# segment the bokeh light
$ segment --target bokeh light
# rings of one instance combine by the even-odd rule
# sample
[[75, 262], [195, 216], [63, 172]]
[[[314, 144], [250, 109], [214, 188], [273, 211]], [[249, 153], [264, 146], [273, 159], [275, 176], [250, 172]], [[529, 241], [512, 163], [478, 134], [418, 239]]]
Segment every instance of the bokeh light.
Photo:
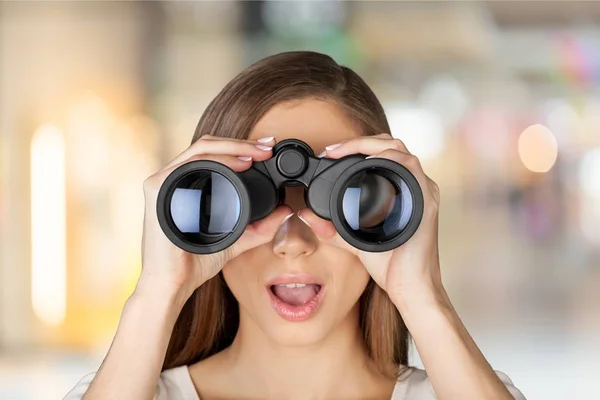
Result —
[[461, 121], [468, 109], [470, 104], [470, 100], [461, 83], [453, 76], [446, 74], [441, 74], [431, 78], [424, 86], [419, 95], [419, 103], [424, 107], [438, 114], [446, 126], [452, 126]]
[[544, 173], [549, 171], [556, 161], [558, 153], [557, 143], [555, 138], [550, 130], [542, 125], [537, 124], [529, 127], [523, 131], [518, 140], [518, 151], [522, 162], [526, 168], [533, 172]]
[[587, 151], [582, 160], [579, 169], [579, 181], [582, 189], [587, 195], [599, 201], [600, 201], [600, 147]]
[[445, 134], [445, 130], [440, 117], [435, 113], [426, 109], [410, 105], [394, 104], [385, 107], [392, 136], [403, 141], [410, 152], [425, 161], [438, 157], [443, 150], [446, 142]]
[[40, 127], [33, 136], [31, 147], [31, 250], [31, 292], [33, 309], [37, 317], [46, 324], [56, 326], [62, 323], [66, 314], [66, 182], [65, 140], [62, 132], [55, 126], [47, 124]]

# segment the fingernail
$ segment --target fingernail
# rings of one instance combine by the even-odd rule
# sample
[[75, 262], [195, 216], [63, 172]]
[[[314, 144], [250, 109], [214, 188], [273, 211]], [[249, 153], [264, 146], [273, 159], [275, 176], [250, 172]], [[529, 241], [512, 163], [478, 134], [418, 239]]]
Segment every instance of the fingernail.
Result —
[[337, 143], [337, 144], [330, 145], [325, 148], [327, 150], [325, 151], [330, 151], [335, 149], [341, 146], [341, 143]]
[[257, 140], [257, 142], [262, 143], [266, 143], [270, 142], [274, 140], [274, 137], [264, 137], [266, 138], [261, 138]]
[[240, 159], [239, 160], [247, 162], [247, 161], [251, 161], [252, 159], [252, 157], [250, 156], [240, 156], [236, 158]]
[[282, 225], [294, 215], [294, 213], [291, 213], [285, 217], [280, 224], [281, 225]]
[[371, 155], [369, 156], [368, 156], [364, 159], [374, 158], [377, 156], [375, 155]]
[[262, 150], [267, 151], [272, 149], [272, 147], [268, 146], [260, 145], [256, 145], [256, 147]]
[[322, 152], [315, 157], [320, 158], [321, 158], [325, 156], [326, 155], [326, 151], [324, 151]]
[[300, 213], [297, 214], [299, 215], [297, 215], [300, 220], [308, 226], [310, 227], [309, 223], [304, 219]]

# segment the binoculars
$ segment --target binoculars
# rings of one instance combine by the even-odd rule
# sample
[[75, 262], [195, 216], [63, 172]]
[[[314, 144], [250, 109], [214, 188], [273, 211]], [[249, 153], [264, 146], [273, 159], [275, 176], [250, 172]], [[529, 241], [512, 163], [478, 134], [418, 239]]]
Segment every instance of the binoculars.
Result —
[[218, 162], [207, 160], [192, 161], [177, 168], [164, 181], [159, 191], [157, 202], [157, 216], [161, 228], [170, 241], [187, 252], [198, 254], [208, 254], [221, 251], [232, 245], [242, 235], [248, 224], [266, 217], [279, 205], [285, 202], [285, 186], [303, 186], [305, 205], [321, 218], [332, 221], [338, 233], [347, 243], [361, 250], [371, 252], [383, 252], [399, 247], [414, 235], [422, 219], [424, 204], [422, 190], [413, 174], [399, 163], [384, 158], [368, 158], [360, 154], [349, 155], [339, 159], [318, 158], [305, 142], [295, 139], [286, 139], [276, 144], [269, 160], [254, 163], [247, 171], [237, 172]]

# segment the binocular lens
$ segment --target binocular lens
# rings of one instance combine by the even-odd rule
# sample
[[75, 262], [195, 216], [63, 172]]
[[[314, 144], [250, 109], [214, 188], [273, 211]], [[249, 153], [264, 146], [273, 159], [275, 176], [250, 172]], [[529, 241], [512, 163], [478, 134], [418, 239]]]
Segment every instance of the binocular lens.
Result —
[[191, 242], [202, 244], [213, 244], [233, 232], [239, 220], [241, 203], [238, 193], [231, 181], [219, 173], [208, 170], [197, 170], [181, 178], [175, 186], [170, 202], [170, 211], [172, 220], [180, 236]]
[[343, 218], [348, 226], [352, 231], [352, 235], [361, 240], [372, 242], [381, 242], [389, 240], [400, 234], [408, 225], [413, 209], [412, 198], [409, 188], [404, 180], [397, 178], [393, 180], [388, 178], [385, 171], [374, 169], [368, 169], [355, 174], [348, 182], [343, 192], [342, 207]]

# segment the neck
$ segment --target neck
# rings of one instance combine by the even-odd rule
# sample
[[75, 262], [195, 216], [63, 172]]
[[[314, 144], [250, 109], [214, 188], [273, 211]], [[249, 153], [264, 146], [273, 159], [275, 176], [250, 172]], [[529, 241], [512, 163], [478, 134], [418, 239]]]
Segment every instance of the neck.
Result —
[[379, 374], [367, 354], [358, 322], [358, 307], [354, 308], [338, 326], [319, 342], [301, 346], [289, 346], [274, 342], [246, 315], [240, 310], [240, 327], [232, 344], [225, 352], [225, 363], [229, 365], [239, 385], [263, 398], [307, 399], [355, 397], [359, 393], [373, 393], [373, 387], [377, 387], [376, 392], [381, 392], [383, 386], [385, 394], [395, 384]]

